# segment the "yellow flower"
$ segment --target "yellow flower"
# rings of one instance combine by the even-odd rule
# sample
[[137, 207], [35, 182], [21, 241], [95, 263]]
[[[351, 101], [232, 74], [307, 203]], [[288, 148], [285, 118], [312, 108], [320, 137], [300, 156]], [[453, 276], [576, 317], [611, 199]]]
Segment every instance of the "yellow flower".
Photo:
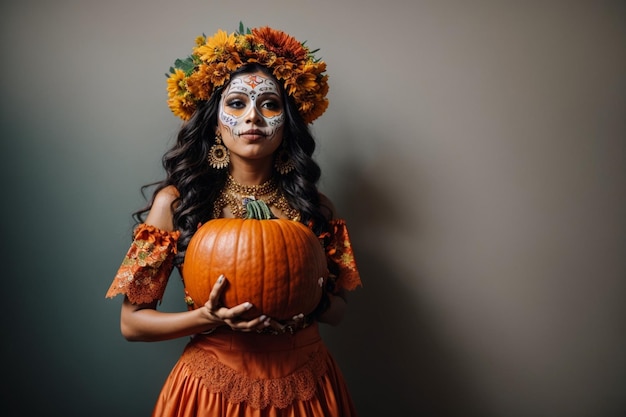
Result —
[[200, 46], [206, 43], [206, 37], [204, 35], [196, 37], [195, 42], [196, 45], [199, 46]]
[[189, 120], [195, 111], [196, 107], [195, 102], [189, 98], [188, 94], [171, 97], [167, 102], [169, 107], [173, 114], [180, 118], [184, 120]]
[[260, 47], [254, 43], [254, 37], [248, 33], [243, 35], [236, 35], [235, 49], [241, 53], [245, 53], [257, 50]]
[[213, 62], [227, 59], [231, 52], [235, 50], [235, 46], [236, 38], [234, 33], [229, 35], [224, 31], [220, 29], [214, 36], [208, 39], [205, 44], [195, 48], [195, 54], [199, 56], [200, 60], [207, 62]]
[[167, 90], [170, 97], [183, 93], [185, 88], [184, 86], [185, 80], [185, 73], [179, 69], [175, 69], [174, 73], [170, 74], [167, 80]]

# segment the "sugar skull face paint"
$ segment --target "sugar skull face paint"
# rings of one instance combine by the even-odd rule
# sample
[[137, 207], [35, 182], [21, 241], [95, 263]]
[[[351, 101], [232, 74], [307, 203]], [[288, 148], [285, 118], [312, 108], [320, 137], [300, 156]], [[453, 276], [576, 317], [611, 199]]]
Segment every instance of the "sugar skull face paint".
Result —
[[251, 128], [256, 134], [272, 141], [282, 129], [285, 119], [283, 103], [279, 88], [274, 80], [260, 73], [253, 74], [243, 74], [233, 78], [221, 97], [219, 112], [219, 119], [226, 129], [230, 130], [234, 138], [250, 135]]

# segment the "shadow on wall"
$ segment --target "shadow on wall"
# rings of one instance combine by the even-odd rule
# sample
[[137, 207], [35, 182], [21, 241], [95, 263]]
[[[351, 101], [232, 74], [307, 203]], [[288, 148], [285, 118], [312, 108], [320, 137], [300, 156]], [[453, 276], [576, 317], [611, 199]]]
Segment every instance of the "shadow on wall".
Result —
[[[349, 215], [349, 227], [364, 287], [351, 294], [349, 313], [338, 328], [322, 327], [329, 347], [339, 362], [360, 415], [364, 417], [390, 415], [453, 417], [489, 416], [488, 409], [471, 394], [471, 382], [464, 374], [460, 361], [446, 344], [425, 304], [420, 302], [419, 284], [412, 284], [410, 289], [406, 283], [423, 282], [428, 278], [420, 275], [418, 264], [412, 271], [385, 256], [385, 251], [393, 248], [394, 229], [404, 234], [418, 228], [420, 216], [402, 205], [404, 201], [392, 195], [393, 189], [375, 184], [376, 177], [354, 167], [342, 163], [343, 167], [337, 178], [348, 179], [350, 186], [337, 185], [335, 204]], [[402, 161], [395, 158], [386, 165], [394, 167], [396, 173], [414, 172], [415, 162]], [[418, 263], [417, 258], [406, 261]], [[402, 183], [406, 184], [407, 178], [403, 178]]]

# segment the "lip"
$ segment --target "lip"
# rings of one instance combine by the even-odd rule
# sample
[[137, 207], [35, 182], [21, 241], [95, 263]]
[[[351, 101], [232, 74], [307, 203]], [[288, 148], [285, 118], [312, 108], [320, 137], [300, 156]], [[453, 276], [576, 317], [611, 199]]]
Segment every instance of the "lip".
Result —
[[239, 134], [238, 136], [253, 140], [255, 139], [259, 139], [263, 138], [267, 136], [262, 130], [256, 129], [250, 129]]

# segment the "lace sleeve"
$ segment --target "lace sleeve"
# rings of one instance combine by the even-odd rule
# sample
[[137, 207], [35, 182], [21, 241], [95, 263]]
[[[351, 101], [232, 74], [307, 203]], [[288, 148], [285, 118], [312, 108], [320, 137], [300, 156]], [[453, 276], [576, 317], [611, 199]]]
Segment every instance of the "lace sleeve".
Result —
[[337, 271], [335, 285], [336, 289], [342, 288], [348, 290], [353, 290], [362, 285], [360, 275], [356, 265], [355, 259], [351, 243], [344, 219], [334, 219], [330, 221], [331, 228], [331, 232], [324, 235], [327, 242], [325, 246], [327, 255], [330, 261], [336, 266], [335, 270]]
[[105, 297], [111, 298], [119, 294], [125, 294], [133, 304], [140, 304], [162, 299], [168, 279], [173, 268], [173, 258], [176, 253], [176, 243], [180, 232], [168, 232], [146, 224], [140, 224], [135, 231], [134, 239]]

